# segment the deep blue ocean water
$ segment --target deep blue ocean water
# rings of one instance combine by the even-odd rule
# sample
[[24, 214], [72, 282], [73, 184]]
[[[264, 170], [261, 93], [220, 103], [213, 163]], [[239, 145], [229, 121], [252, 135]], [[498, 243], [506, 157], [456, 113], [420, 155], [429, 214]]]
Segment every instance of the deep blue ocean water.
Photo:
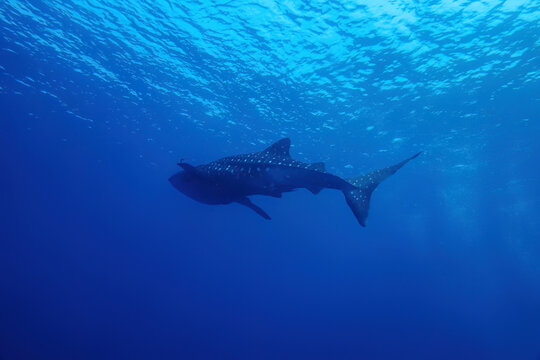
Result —
[[[244, 1], [102, 0], [28, 1], [2, 0], [0, 12], [0, 360], [17, 359], [538, 359], [540, 355], [540, 3], [526, 0], [360, 1]], [[326, 190], [315, 196], [306, 190], [285, 194], [283, 198], [253, 197], [274, 219], [267, 221], [241, 205], [211, 206], [198, 203], [177, 192], [167, 181], [180, 157], [196, 165], [228, 155], [258, 151], [286, 135], [292, 139], [291, 156], [306, 162], [324, 161], [330, 173], [350, 177], [398, 162], [420, 150], [424, 152], [375, 190], [366, 229], [359, 226], [338, 191]]]

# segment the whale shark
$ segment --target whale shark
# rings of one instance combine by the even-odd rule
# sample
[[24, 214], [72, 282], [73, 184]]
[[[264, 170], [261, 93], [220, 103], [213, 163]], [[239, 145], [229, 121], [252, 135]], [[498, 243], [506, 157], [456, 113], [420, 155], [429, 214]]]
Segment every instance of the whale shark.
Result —
[[262, 151], [225, 157], [206, 164], [196, 166], [186, 163], [183, 159], [177, 164], [183, 169], [169, 178], [170, 183], [179, 191], [196, 201], [207, 204], [223, 204], [238, 203], [251, 209], [264, 218], [270, 220], [270, 216], [261, 208], [252, 202], [248, 196], [255, 195], [263, 195], [281, 198], [283, 193], [290, 192], [300, 188], [304, 188], [317, 195], [322, 189], [333, 189], [341, 191], [344, 195], [347, 203], [360, 225], [365, 227], [368, 214], [371, 195], [378, 185], [408, 162], [418, 156], [420, 152], [394, 165], [371, 172], [357, 177], [344, 179], [327, 172], [323, 162], [307, 163], [293, 159], [290, 155], [290, 138], [283, 138]]

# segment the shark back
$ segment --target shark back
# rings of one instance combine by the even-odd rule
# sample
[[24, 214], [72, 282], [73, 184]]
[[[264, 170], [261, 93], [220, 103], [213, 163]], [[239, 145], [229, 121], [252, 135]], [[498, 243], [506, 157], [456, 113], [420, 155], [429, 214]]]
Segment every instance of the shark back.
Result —
[[324, 188], [330, 188], [342, 190], [351, 190], [355, 187], [344, 180], [325, 171], [324, 163], [304, 163], [293, 159], [290, 155], [290, 138], [285, 138], [276, 142], [260, 152], [225, 157], [207, 164], [196, 167], [197, 172], [203, 176], [228, 185], [235, 192], [245, 196], [259, 194], [280, 197], [283, 192], [288, 192], [298, 188], [306, 188], [315, 194]]

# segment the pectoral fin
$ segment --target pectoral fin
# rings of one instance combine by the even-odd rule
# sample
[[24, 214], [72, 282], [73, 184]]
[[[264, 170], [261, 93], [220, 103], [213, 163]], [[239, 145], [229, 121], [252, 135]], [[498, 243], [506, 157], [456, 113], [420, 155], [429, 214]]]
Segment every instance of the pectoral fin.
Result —
[[237, 200], [235, 201], [243, 205], [248, 207], [253, 210], [258, 214], [268, 220], [270, 220], [271, 219], [269, 215], [263, 210], [259, 207], [253, 203], [252, 203], [250, 199], [246, 197], [244, 197]]

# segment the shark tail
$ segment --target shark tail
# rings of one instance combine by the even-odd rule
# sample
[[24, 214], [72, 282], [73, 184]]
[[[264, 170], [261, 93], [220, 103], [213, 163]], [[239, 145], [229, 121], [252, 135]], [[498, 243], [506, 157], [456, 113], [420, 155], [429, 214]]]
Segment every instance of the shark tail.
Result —
[[392, 166], [376, 170], [370, 173], [358, 177], [345, 179], [348, 182], [358, 188], [356, 189], [343, 191], [347, 203], [353, 212], [360, 225], [365, 227], [369, 209], [370, 199], [373, 192], [380, 183], [393, 174], [408, 162], [421, 154], [419, 151], [418, 153]]

